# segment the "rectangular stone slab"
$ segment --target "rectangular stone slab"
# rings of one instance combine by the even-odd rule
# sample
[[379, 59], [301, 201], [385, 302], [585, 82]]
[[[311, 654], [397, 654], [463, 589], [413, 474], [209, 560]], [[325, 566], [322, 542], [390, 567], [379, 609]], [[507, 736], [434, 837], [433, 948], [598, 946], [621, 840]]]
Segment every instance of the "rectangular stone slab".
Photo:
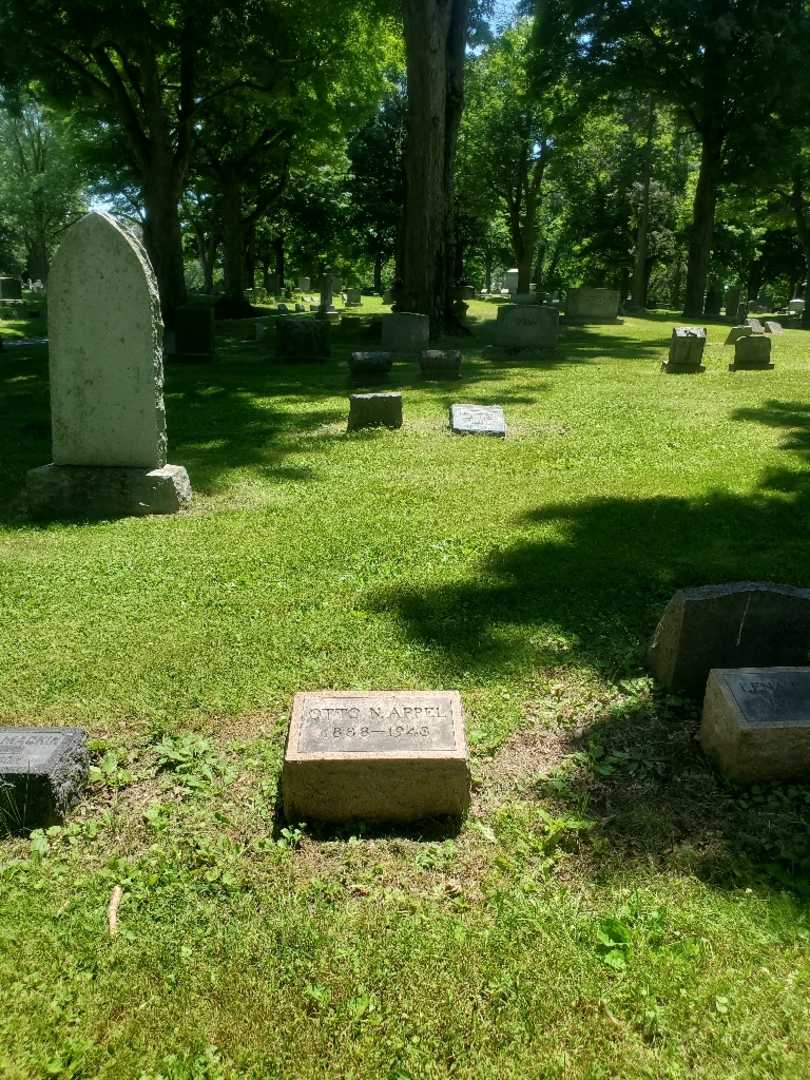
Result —
[[470, 404], [453, 404], [450, 408], [450, 427], [453, 432], [459, 434], [478, 434], [504, 438], [506, 434], [506, 425], [503, 410], [500, 406], [486, 406]]
[[295, 696], [282, 773], [282, 792], [285, 816], [291, 821], [316, 821], [337, 822], [353, 820], [408, 822], [430, 817], [464, 815], [469, 805], [470, 776], [462, 704], [458, 691], [402, 691], [344, 692], [327, 691], [318, 693], [300, 693]]
[[762, 668], [714, 669], [710, 672], [705, 695], [701, 728], [701, 742], [705, 751], [729, 778], [741, 781], [805, 780], [810, 778], [810, 667], [766, 667]]
[[87, 778], [88, 758], [85, 733], [77, 728], [0, 727], [0, 835], [5, 831], [16, 832], [51, 824], [61, 819], [64, 813], [76, 800]]

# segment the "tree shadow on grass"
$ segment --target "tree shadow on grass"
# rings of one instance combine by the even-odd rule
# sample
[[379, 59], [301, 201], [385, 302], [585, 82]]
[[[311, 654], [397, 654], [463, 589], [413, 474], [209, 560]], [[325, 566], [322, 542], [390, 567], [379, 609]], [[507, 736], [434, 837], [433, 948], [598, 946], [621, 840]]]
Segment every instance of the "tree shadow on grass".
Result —
[[718, 888], [788, 889], [804, 897], [810, 896], [810, 834], [807, 829], [810, 789], [805, 785], [776, 784], [739, 787], [725, 781], [704, 757], [698, 741], [699, 708], [662, 693], [644, 694], [618, 708], [608, 709], [585, 729], [565, 733], [564, 748], [567, 753], [558, 769], [530, 784], [530, 796], [554, 805], [558, 813], [584, 815], [593, 825], [582, 841], [581, 852], [594, 877], [603, 880], [622, 879], [630, 865], [652, 864], [692, 874]]

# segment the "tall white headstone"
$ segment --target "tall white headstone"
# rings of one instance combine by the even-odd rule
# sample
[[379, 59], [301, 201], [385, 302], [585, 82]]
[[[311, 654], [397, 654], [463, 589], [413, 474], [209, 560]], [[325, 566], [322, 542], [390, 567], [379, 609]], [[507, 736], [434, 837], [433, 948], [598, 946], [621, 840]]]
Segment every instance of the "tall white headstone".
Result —
[[105, 213], [90, 213], [69, 230], [53, 262], [49, 280], [49, 342], [53, 464], [29, 473], [28, 489], [31, 512], [37, 516], [85, 516], [176, 512], [192, 495], [185, 468], [166, 464], [167, 437], [163, 394], [162, 338], [163, 329], [157, 283], [146, 253], [138, 241]]

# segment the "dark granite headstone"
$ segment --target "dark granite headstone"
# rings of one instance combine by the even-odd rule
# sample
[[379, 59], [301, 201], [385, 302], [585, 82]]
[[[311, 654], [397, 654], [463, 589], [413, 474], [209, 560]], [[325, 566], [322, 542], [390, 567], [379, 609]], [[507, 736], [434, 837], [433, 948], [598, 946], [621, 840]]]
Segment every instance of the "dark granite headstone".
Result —
[[648, 656], [650, 670], [666, 687], [698, 697], [702, 696], [710, 669], [810, 664], [810, 589], [759, 582], [739, 582], [685, 589], [676, 593], [667, 606], [656, 630]]
[[349, 366], [352, 378], [355, 383], [384, 382], [387, 378], [391, 370], [393, 362], [393, 354], [389, 352], [377, 351], [360, 351], [351, 353], [349, 361]]
[[331, 355], [330, 330], [329, 323], [325, 320], [315, 318], [295, 319], [286, 318], [276, 321], [276, 334], [277, 350], [281, 358], [288, 361], [326, 361]]
[[88, 756], [85, 733], [77, 728], [25, 728], [1, 727], [0, 732], [0, 831], [16, 832], [52, 824], [60, 820], [68, 808], [76, 801], [87, 776]]
[[215, 349], [214, 310], [213, 306], [195, 305], [185, 305], [178, 308], [175, 313], [174, 336], [174, 356], [178, 359], [203, 360], [213, 360]]

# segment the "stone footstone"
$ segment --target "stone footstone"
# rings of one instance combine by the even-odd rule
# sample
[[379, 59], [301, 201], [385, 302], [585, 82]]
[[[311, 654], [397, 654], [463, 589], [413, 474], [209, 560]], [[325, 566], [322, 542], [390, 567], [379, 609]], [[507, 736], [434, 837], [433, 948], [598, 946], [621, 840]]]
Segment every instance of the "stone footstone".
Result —
[[536, 303], [532, 293], [532, 302], [522, 305], [504, 305], [498, 308], [496, 327], [497, 343], [508, 348], [556, 348], [559, 335], [559, 310], [553, 306]]
[[370, 427], [385, 427], [398, 430], [403, 425], [402, 394], [395, 392], [384, 392], [382, 393], [354, 394], [350, 395], [350, 407], [348, 423], [348, 430], [357, 430]]
[[763, 334], [740, 338], [735, 345], [735, 360], [729, 367], [729, 371], [746, 370], [769, 370], [774, 368], [774, 364], [770, 362], [771, 350], [771, 338]]
[[393, 358], [391, 353], [378, 351], [363, 352], [359, 351], [351, 353], [349, 361], [350, 372], [353, 380], [357, 382], [382, 382], [386, 381], [393, 365]]
[[167, 441], [163, 395], [163, 330], [156, 279], [143, 246], [105, 213], [88, 213], [68, 230], [53, 262], [49, 280], [49, 353], [53, 464], [28, 473], [28, 501], [33, 516], [78, 518], [176, 512], [190, 500], [191, 490], [185, 468], [166, 464]]
[[358, 306], [362, 306], [362, 295], [360, 289], [348, 289], [346, 293], [345, 304], [350, 307]]
[[189, 505], [193, 496], [187, 470], [183, 466], [168, 465], [155, 469], [50, 465], [30, 470], [27, 476], [27, 499], [29, 516], [36, 520], [61, 519], [105, 519], [126, 516], [163, 515], [176, 513]]
[[428, 347], [429, 341], [429, 321], [428, 316], [416, 313], [398, 312], [382, 317], [382, 349], [400, 355], [409, 355], [418, 354]]
[[750, 336], [753, 332], [751, 327], [747, 325], [739, 325], [731, 328], [724, 344], [727, 345], [735, 345], [741, 338]]
[[503, 410], [499, 405], [486, 406], [470, 404], [453, 404], [450, 408], [450, 426], [452, 431], [457, 434], [477, 434], [496, 437], [505, 437], [507, 429]]
[[764, 333], [764, 328], [761, 320], [749, 318], [747, 321], [747, 325], [751, 328], [753, 334], [760, 334]]
[[706, 342], [707, 332], [705, 328], [689, 327], [678, 327], [673, 330], [668, 359], [662, 366], [662, 370], [668, 373], [703, 373], [706, 368], [701, 363]]
[[213, 361], [215, 353], [215, 312], [213, 306], [194, 305], [190, 304], [179, 307], [175, 312], [173, 360]]
[[702, 696], [711, 668], [810, 664], [810, 589], [759, 582], [738, 582], [685, 589], [675, 593], [666, 608], [656, 630], [648, 655], [648, 665], [653, 675], [667, 688], [696, 697]]
[[343, 692], [299, 693], [295, 697], [282, 770], [282, 795], [285, 816], [291, 823], [317, 821], [336, 823], [354, 820], [405, 823], [433, 817], [462, 817], [470, 803], [470, 772], [462, 704], [458, 692], [401, 691], [359, 693]]
[[619, 291], [615, 290], [595, 288], [580, 287], [568, 290], [566, 305], [566, 321], [572, 323], [578, 322], [583, 323], [615, 322], [618, 320], [619, 304]]
[[76, 802], [87, 779], [89, 760], [85, 732], [76, 728], [60, 728], [0, 727], [0, 835], [5, 831], [15, 833], [58, 823], [70, 807]]
[[329, 322], [323, 319], [280, 319], [275, 322], [277, 353], [283, 360], [291, 362], [319, 362], [328, 360], [331, 355], [331, 339]]
[[763, 325], [765, 333], [774, 334], [784, 334], [784, 329], [782, 324], [777, 321], [770, 320], [766, 320]]
[[420, 368], [423, 379], [444, 379], [448, 378], [455, 379], [460, 377], [462, 357], [460, 350], [424, 350], [420, 357]]
[[704, 701], [700, 736], [703, 749], [724, 775], [737, 782], [765, 782], [810, 779], [810, 668], [789, 666], [733, 669], [713, 669], [709, 675]]

